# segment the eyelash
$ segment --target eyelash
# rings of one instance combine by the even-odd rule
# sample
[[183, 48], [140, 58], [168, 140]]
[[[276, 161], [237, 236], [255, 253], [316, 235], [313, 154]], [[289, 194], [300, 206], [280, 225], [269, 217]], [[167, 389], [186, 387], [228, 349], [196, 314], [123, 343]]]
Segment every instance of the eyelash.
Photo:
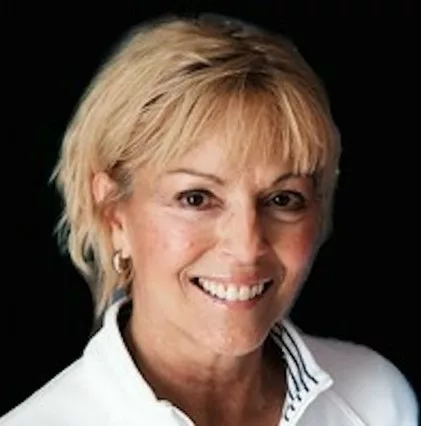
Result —
[[[265, 207], [269, 207], [273, 203], [276, 209], [282, 212], [298, 212], [304, 210], [307, 206], [308, 203], [306, 198], [301, 192], [290, 190], [283, 190], [264, 200], [262, 204]], [[210, 191], [205, 189], [195, 189], [181, 192], [177, 196], [177, 200], [181, 205], [182, 207], [202, 211], [211, 209], [219, 204], [217, 197]], [[279, 196], [288, 197], [291, 201], [291, 197], [294, 198], [292, 207], [285, 206], [278, 206], [273, 202]], [[188, 202], [188, 197], [193, 197], [199, 195], [205, 199], [205, 202], [200, 205], [193, 205]]]

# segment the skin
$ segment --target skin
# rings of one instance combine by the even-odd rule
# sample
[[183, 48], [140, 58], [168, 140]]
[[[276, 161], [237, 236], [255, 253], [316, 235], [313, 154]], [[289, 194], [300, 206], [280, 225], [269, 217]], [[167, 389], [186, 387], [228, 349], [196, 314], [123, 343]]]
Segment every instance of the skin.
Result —
[[[210, 138], [153, 178], [140, 169], [136, 174], [132, 196], [114, 209], [110, 222], [114, 246], [131, 259], [135, 273], [132, 289], [133, 313], [125, 331], [125, 339], [133, 358], [159, 398], [170, 400], [187, 414], [197, 425], [226, 424], [235, 425], [278, 424], [285, 391], [284, 369], [279, 352], [266, 338], [273, 324], [288, 313], [308, 273], [319, 245], [321, 208], [311, 176], [293, 176], [289, 165], [274, 159], [268, 162], [252, 161], [239, 174], [226, 159], [221, 141]], [[192, 277], [202, 277], [226, 284], [251, 286], [261, 279], [271, 278], [273, 282], [258, 300], [246, 302], [226, 302], [217, 300], [192, 283]], [[94, 191], [99, 199], [112, 183], [104, 174], [95, 178]]]

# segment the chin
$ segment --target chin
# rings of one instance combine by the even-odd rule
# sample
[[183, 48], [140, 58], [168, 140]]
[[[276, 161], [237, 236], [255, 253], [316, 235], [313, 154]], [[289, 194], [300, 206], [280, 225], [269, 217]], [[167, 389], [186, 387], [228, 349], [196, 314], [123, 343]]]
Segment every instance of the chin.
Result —
[[236, 333], [221, 332], [212, 336], [208, 335], [205, 342], [205, 346], [209, 348], [213, 352], [218, 355], [233, 357], [240, 357], [245, 356], [256, 351], [261, 347], [262, 347], [267, 337], [269, 330], [259, 332], [255, 331], [249, 333], [245, 333], [244, 330], [240, 330]]

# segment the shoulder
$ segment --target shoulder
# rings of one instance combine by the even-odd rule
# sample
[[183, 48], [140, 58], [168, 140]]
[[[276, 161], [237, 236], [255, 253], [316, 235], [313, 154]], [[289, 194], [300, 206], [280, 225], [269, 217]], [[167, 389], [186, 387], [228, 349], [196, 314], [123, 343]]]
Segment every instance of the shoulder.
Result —
[[95, 408], [98, 404], [95, 400], [95, 394], [92, 392], [89, 375], [83, 367], [83, 358], [76, 361], [60, 373], [19, 405], [0, 418], [0, 426], [63, 426], [71, 424], [77, 424], [80, 426], [90, 425], [94, 419], [96, 422], [99, 418]]
[[303, 339], [310, 350], [317, 364], [331, 376], [334, 383], [330, 391], [335, 394], [337, 402], [345, 404], [362, 418], [369, 425], [384, 425], [415, 426], [417, 422], [418, 407], [415, 395], [406, 378], [393, 363], [375, 351], [365, 346], [329, 338], [310, 336], [303, 334]]

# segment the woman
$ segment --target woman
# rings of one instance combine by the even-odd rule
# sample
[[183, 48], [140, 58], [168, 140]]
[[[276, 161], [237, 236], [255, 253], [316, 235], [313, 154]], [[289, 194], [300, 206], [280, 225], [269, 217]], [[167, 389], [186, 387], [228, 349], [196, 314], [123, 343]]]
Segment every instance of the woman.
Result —
[[[348, 343], [312, 337], [303, 334], [286, 319], [321, 245], [328, 235], [332, 200], [338, 172], [339, 139], [321, 83], [294, 47], [284, 39], [244, 23], [223, 18], [207, 17], [196, 19], [169, 18], [135, 29], [98, 73], [68, 128], [55, 174], [66, 205], [59, 230], [75, 264], [93, 288], [100, 317], [105, 312], [103, 325], [89, 342], [82, 357], [0, 421], [1, 426], [118, 425], [380, 425], [416, 426], [417, 408], [413, 392], [400, 372], [388, 361], [367, 348]], [[126, 295], [111, 303], [117, 291]]]

